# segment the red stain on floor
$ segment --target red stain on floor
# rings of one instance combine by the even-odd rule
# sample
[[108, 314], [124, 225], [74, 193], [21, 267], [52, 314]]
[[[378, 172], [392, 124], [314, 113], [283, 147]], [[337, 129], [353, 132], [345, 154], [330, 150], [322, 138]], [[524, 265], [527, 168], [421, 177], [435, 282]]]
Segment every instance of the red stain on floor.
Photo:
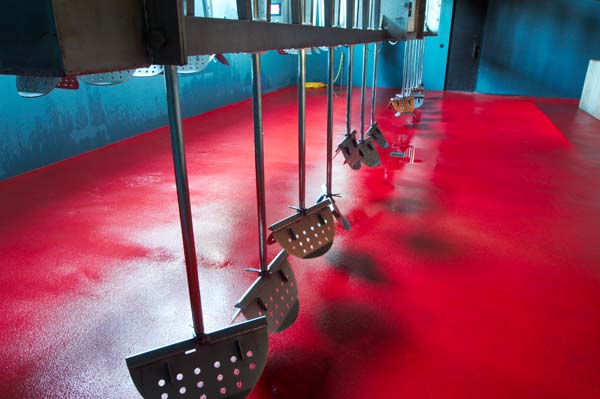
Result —
[[[431, 93], [414, 127], [393, 116], [384, 103], [395, 91], [381, 90], [378, 112], [379, 123], [393, 147], [382, 152], [382, 168], [353, 171], [335, 158], [334, 187], [343, 197], [337, 202], [353, 224], [350, 233], [339, 229], [333, 250], [324, 257], [308, 261], [291, 259], [300, 287], [301, 314], [294, 327], [271, 338], [269, 363], [252, 399], [341, 398], [600, 398], [600, 156], [600, 123], [578, 109], [575, 101], [530, 99], [451, 93]], [[1, 398], [137, 398], [124, 357], [192, 337], [168, 133], [164, 128], [0, 183], [0, 317]], [[226, 326], [234, 312], [233, 305], [254, 278], [243, 269], [257, 266], [254, 168], [250, 101], [246, 101], [186, 120], [185, 130], [205, 318], [210, 331]], [[289, 215], [288, 205], [297, 205], [296, 91], [293, 87], [267, 95], [264, 100], [268, 219], [270, 223]], [[308, 96], [308, 198], [316, 200], [325, 177], [325, 92], [317, 89]], [[336, 129], [343, 131], [345, 95], [336, 97]], [[404, 152], [414, 147], [413, 162]], [[279, 250], [270, 246], [271, 258]]]

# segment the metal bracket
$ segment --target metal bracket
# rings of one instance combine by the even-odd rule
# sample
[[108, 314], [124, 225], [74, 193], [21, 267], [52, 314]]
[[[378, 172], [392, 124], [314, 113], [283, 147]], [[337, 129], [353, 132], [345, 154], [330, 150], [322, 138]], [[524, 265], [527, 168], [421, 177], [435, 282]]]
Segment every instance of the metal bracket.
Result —
[[144, 0], [145, 5], [147, 32], [146, 37], [148, 50], [152, 58], [154, 64], [165, 65], [185, 65], [187, 61], [187, 55], [185, 51], [185, 45], [183, 9], [183, 0], [164, 1], [160, 0]]

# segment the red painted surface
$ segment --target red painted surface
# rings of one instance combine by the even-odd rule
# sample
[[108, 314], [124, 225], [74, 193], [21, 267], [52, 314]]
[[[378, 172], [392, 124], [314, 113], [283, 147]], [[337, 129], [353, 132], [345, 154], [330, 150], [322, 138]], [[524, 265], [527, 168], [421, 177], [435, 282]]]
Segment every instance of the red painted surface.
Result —
[[[379, 122], [397, 152], [414, 145], [416, 163], [408, 164], [384, 151], [382, 168], [352, 171], [336, 159], [334, 186], [344, 197], [338, 202], [354, 226], [350, 233], [339, 231], [334, 248], [326, 257], [309, 261], [291, 260], [300, 283], [301, 315], [290, 330], [272, 337], [269, 363], [252, 399], [340, 398], [599, 398], [600, 390], [600, 122], [579, 111], [573, 101], [523, 99], [463, 94], [432, 94], [424, 106], [420, 123], [411, 128], [392, 116], [383, 103], [394, 92], [381, 91]], [[160, 130], [0, 183], [0, 382], [2, 398], [137, 398], [123, 360], [126, 356], [192, 337], [167, 129]], [[206, 322], [210, 331], [226, 325], [233, 314], [233, 305], [253, 278], [242, 270], [257, 265], [251, 107], [249, 100], [186, 121], [185, 126]], [[288, 205], [296, 203], [296, 89], [291, 88], [264, 97], [269, 222], [289, 215]], [[325, 96], [321, 90], [311, 92], [308, 99], [308, 197], [316, 199], [324, 182]], [[343, 94], [336, 98], [338, 132], [344, 130]]]

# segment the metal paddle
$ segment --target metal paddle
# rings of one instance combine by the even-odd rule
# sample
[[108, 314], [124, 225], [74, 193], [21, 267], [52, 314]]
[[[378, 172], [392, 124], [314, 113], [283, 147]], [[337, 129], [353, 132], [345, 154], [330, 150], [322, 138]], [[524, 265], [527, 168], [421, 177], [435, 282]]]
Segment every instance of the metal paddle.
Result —
[[[374, 138], [365, 136], [365, 112], [366, 94], [367, 78], [368, 56], [368, 44], [363, 44], [363, 62], [362, 75], [361, 96], [360, 119], [360, 139], [358, 143], [358, 150], [361, 162], [369, 167], [376, 167], [381, 165], [381, 162], [379, 154], [374, 144]], [[362, 29], [368, 29], [370, 24], [370, 20], [369, 16], [370, 12], [370, 0], [362, 0]]]
[[[295, 277], [287, 258], [288, 254], [282, 250], [268, 266], [267, 263], [265, 176], [263, 134], [262, 103], [261, 66], [260, 54], [254, 53], [252, 57], [254, 135], [257, 203], [260, 269], [248, 269], [249, 271], [258, 273], [258, 278], [235, 305], [238, 309], [233, 319], [234, 320], [242, 313], [247, 319], [251, 319], [262, 316], [266, 316], [269, 332], [280, 332], [290, 327], [297, 318], [299, 311], [299, 306], [297, 288]], [[255, 8], [254, 15], [258, 13]], [[270, 13], [269, 8], [266, 15]], [[239, 17], [243, 16], [238, 13]]]
[[194, 338], [145, 353], [127, 358], [127, 365], [134, 383], [142, 396], [149, 399], [190, 398], [231, 398], [240, 399], [246, 397], [257, 382], [266, 364], [268, 347], [268, 334], [266, 318], [262, 317], [208, 334], [204, 330], [196, 253], [183, 138], [181, 107], [179, 95], [177, 70], [176, 66], [167, 66], [165, 76], [173, 156], [189, 293], [195, 334]]
[[103, 73], [99, 73], [84, 75], [79, 75], [79, 80], [85, 83], [90, 85], [101, 86], [108, 86], [120, 84], [124, 83], [130, 80], [134, 75], [135, 70], [124, 70], [120, 71], [116, 71]]
[[[346, 126], [346, 131], [345, 136], [338, 146], [336, 152], [341, 152], [344, 157], [345, 161], [352, 169], [357, 170], [361, 168], [360, 155], [358, 151], [358, 146], [357, 131], [352, 129], [352, 110], [353, 74], [354, 52], [354, 46], [350, 45], [348, 48], [349, 57], [348, 68], [347, 91]], [[355, 0], [346, 0], [346, 28], [350, 29], [354, 28], [355, 22]]]
[[[299, 56], [298, 106], [299, 110], [298, 132], [299, 146], [299, 207], [291, 207], [297, 210], [295, 214], [268, 227], [272, 232], [269, 242], [276, 241], [290, 254], [300, 258], [313, 258], [321, 256], [328, 252], [333, 244], [335, 229], [333, 225], [334, 219], [331, 209], [331, 199], [326, 199], [306, 209], [305, 194], [306, 181], [305, 176], [306, 126], [306, 49], [299, 49]], [[307, 15], [301, 7], [295, 4], [302, 13], [297, 12], [296, 15]], [[294, 23], [301, 23], [301, 20], [295, 20]], [[301, 3], [296, 0], [291, 3]]]
[[16, 87], [18, 95], [25, 98], [36, 98], [44, 96], [51, 92], [62, 79], [58, 77], [48, 77], [26, 76], [16, 76]]
[[[367, 136], [372, 138], [381, 148], [388, 148], [389, 144], [380, 128], [379, 127], [375, 119], [376, 97], [377, 87], [378, 65], [379, 52], [378, 49], [378, 43], [374, 43], [373, 74], [373, 76], [371, 106], [371, 114], [370, 127], [366, 134]], [[373, 15], [372, 20], [373, 24], [372, 25], [373, 29], [378, 29], [381, 25], [381, 0], [373, 0], [372, 7], [372, 11]]]
[[71, 76], [67, 76], [62, 78], [54, 77], [16, 76], [16, 82], [17, 92], [21, 97], [28, 98], [36, 98], [44, 96], [50, 93], [55, 88], [66, 90], [79, 90], [79, 83], [77, 77]]

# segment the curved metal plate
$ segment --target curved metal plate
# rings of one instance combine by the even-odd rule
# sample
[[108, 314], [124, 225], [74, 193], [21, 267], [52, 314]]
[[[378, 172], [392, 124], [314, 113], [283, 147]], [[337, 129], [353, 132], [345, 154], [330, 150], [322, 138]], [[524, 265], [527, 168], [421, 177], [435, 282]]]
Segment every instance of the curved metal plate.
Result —
[[398, 96], [390, 100], [390, 107], [394, 109], [397, 113], [402, 114], [410, 114], [414, 112], [415, 108], [415, 102], [414, 97], [406, 97]]
[[157, 76], [164, 72], [164, 67], [161, 65], [151, 65], [145, 68], [139, 68], [134, 71], [133, 76], [136, 77], [150, 77]]
[[360, 169], [361, 166], [360, 161], [360, 155], [358, 151], [358, 143], [356, 137], [357, 133], [358, 132], [354, 131], [349, 134], [346, 134], [344, 139], [342, 141], [338, 146], [337, 151], [339, 152], [341, 151], [347, 164], [354, 169]]
[[142, 397], [149, 399], [180, 398], [218, 398], [229, 399], [246, 397], [257, 383], [266, 364], [268, 348], [268, 333], [266, 319], [262, 317], [206, 335], [206, 340], [192, 339], [150, 352], [128, 358], [127, 363], [132, 379]]
[[123, 70], [121, 71], [114, 71], [112, 72], [83, 75], [79, 76], [79, 80], [80, 80], [87, 84], [97, 86], [109, 86], [121, 84], [126, 82], [130, 80], [133, 76], [135, 70]]
[[16, 88], [19, 96], [27, 98], [36, 98], [44, 96], [51, 92], [56, 86], [60, 82], [61, 78], [55, 77], [46, 77], [24, 76], [16, 76]]
[[288, 254], [282, 250], [271, 263], [268, 268], [268, 274], [264, 276], [260, 276], [242, 297], [235, 306], [240, 309], [244, 316], [249, 319], [266, 316], [269, 332], [275, 333], [283, 331], [291, 326], [297, 318], [299, 312], [298, 289], [294, 273], [287, 259]]
[[189, 56], [187, 60], [188, 61], [186, 65], [177, 67], [177, 72], [181, 74], [189, 74], [198, 73], [205, 69], [208, 65], [213, 59], [214, 55], [206, 55], [202, 56]]
[[330, 201], [326, 200], [313, 206], [304, 212], [300, 212], [269, 227], [278, 243], [283, 248], [291, 255], [301, 258], [312, 258], [324, 255], [330, 249], [333, 244], [335, 231], [334, 220], [330, 205]]
[[360, 158], [362, 163], [369, 167], [376, 167], [381, 165], [380, 157], [378, 152], [373, 142], [373, 138], [367, 138], [359, 143], [359, 150]]
[[368, 137], [372, 137], [376, 144], [380, 146], [380, 147], [384, 149], [389, 147], [389, 144], [385, 137], [383, 133], [379, 128], [377, 122], [375, 122], [370, 128], [367, 132], [366, 134]]

